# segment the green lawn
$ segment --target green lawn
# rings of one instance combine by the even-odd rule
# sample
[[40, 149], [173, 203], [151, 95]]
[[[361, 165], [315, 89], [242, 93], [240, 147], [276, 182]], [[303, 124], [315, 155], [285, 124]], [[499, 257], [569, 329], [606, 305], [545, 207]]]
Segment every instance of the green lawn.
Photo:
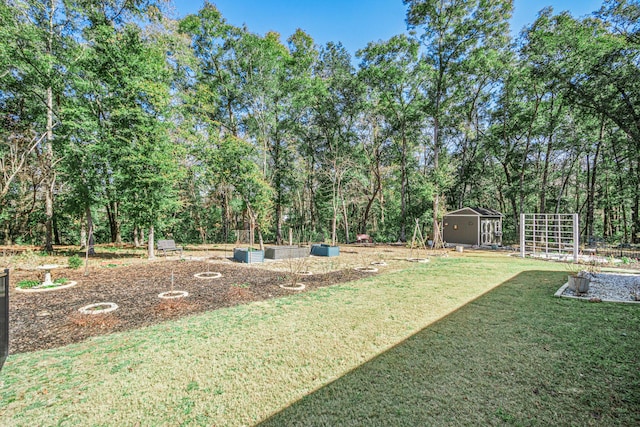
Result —
[[251, 425], [267, 419], [268, 425], [504, 425], [560, 424], [631, 425], [640, 423], [640, 306], [561, 300], [552, 296], [567, 275], [563, 265], [498, 256], [467, 254], [463, 257], [435, 259], [428, 265], [407, 264], [407, 270], [285, 298], [225, 309], [122, 334], [113, 334], [59, 349], [10, 356], [0, 376], [0, 419], [4, 425], [218, 425]]

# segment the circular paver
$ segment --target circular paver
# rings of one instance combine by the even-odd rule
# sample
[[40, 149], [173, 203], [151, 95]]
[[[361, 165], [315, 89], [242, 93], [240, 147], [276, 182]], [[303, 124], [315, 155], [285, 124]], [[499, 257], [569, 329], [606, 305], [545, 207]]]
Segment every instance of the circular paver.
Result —
[[309, 271], [303, 271], [296, 273], [297, 275], [304, 276], [308, 276], [313, 275], [313, 272]]
[[378, 269], [373, 267], [355, 267], [354, 270], [363, 272], [372, 273], [378, 272]]
[[218, 272], [203, 272], [194, 274], [195, 278], [207, 280], [221, 278], [222, 274]]
[[279, 285], [281, 288], [289, 290], [302, 290], [306, 288], [305, 284], [301, 283], [296, 283], [296, 284], [292, 286], [284, 285]]
[[426, 263], [430, 262], [431, 261], [427, 258], [407, 258], [407, 261], [411, 262]]
[[159, 294], [158, 295], [159, 298], [166, 299], [171, 299], [187, 297], [189, 295], [188, 292], [184, 291], [166, 291], [168, 292], [163, 292]]
[[22, 288], [18, 287], [14, 288], [19, 292], [30, 293], [46, 292], [64, 289], [76, 286], [78, 282], [74, 281], [70, 281], [63, 285], [48, 285], [45, 287], [39, 287], [43, 285], [41, 285], [31, 288]]
[[[78, 310], [83, 314], [102, 314], [117, 310], [118, 309], [118, 305], [114, 303], [110, 302], [102, 302], [100, 303], [96, 303], [84, 306]], [[99, 308], [103, 306], [105, 308]]]

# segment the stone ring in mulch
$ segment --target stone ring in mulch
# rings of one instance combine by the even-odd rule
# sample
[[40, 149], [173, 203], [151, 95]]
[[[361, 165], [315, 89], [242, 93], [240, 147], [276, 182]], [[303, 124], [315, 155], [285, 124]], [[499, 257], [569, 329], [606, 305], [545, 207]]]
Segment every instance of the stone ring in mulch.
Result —
[[291, 286], [280, 284], [279, 286], [284, 289], [291, 290], [302, 290], [306, 288], [305, 284], [301, 283], [296, 283], [296, 284]]
[[406, 260], [410, 262], [425, 263], [427, 263], [431, 261], [427, 258], [407, 258]]
[[183, 298], [189, 296], [188, 292], [184, 291], [166, 291], [168, 292], [163, 292], [159, 294], [158, 295], [159, 298], [164, 299], [170, 299]]
[[354, 270], [362, 272], [371, 273], [379, 272], [378, 271], [378, 269], [373, 267], [355, 267]]
[[46, 292], [69, 288], [77, 285], [78, 281], [71, 281], [61, 285], [56, 285], [58, 284], [44, 286], [42, 285], [30, 288], [22, 288], [18, 286], [14, 289], [19, 292], [30, 293]]
[[118, 309], [118, 305], [114, 303], [110, 302], [103, 302], [99, 303], [95, 303], [81, 307], [78, 311], [83, 314], [102, 314], [117, 310]]
[[203, 279], [205, 280], [221, 278], [222, 274], [218, 272], [200, 272], [202, 273], [198, 273], [194, 274], [194, 277], [199, 279]]

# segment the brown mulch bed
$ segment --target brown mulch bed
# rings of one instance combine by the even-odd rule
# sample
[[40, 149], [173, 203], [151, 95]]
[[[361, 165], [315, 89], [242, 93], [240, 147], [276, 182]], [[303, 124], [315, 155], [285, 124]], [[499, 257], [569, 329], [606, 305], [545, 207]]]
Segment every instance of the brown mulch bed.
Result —
[[[38, 272], [16, 270], [11, 272], [10, 311], [10, 354], [53, 348], [84, 340], [90, 337], [147, 326], [167, 320], [230, 306], [289, 295], [349, 281], [370, 275], [352, 269], [309, 276], [301, 276], [295, 281], [306, 284], [304, 291], [294, 291], [281, 288], [280, 284], [288, 285], [287, 273], [265, 270], [256, 265], [245, 265], [213, 263], [202, 261], [159, 261], [144, 264], [91, 270], [88, 276], [83, 275], [83, 270], [60, 269], [53, 272], [54, 278], [63, 277], [79, 283], [74, 287], [41, 293], [25, 293], [15, 291], [16, 283], [26, 279], [40, 279]], [[112, 313], [83, 315], [77, 310], [83, 306], [102, 302], [114, 302], [120, 307]], [[157, 294], [171, 290], [171, 278], [173, 272], [174, 289], [189, 292], [188, 297], [179, 299], [160, 299]], [[222, 278], [206, 280], [195, 278], [194, 274], [208, 271], [222, 273]]]

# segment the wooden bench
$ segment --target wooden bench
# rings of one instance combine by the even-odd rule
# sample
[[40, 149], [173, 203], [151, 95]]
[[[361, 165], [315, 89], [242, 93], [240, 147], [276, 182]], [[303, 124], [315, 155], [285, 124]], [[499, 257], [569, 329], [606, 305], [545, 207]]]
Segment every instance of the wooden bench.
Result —
[[181, 256], [182, 256], [182, 254], [183, 248], [179, 246], [177, 247], [174, 240], [158, 240], [157, 245], [157, 250], [161, 252], [166, 256], [167, 252], [172, 252], [179, 251]]

